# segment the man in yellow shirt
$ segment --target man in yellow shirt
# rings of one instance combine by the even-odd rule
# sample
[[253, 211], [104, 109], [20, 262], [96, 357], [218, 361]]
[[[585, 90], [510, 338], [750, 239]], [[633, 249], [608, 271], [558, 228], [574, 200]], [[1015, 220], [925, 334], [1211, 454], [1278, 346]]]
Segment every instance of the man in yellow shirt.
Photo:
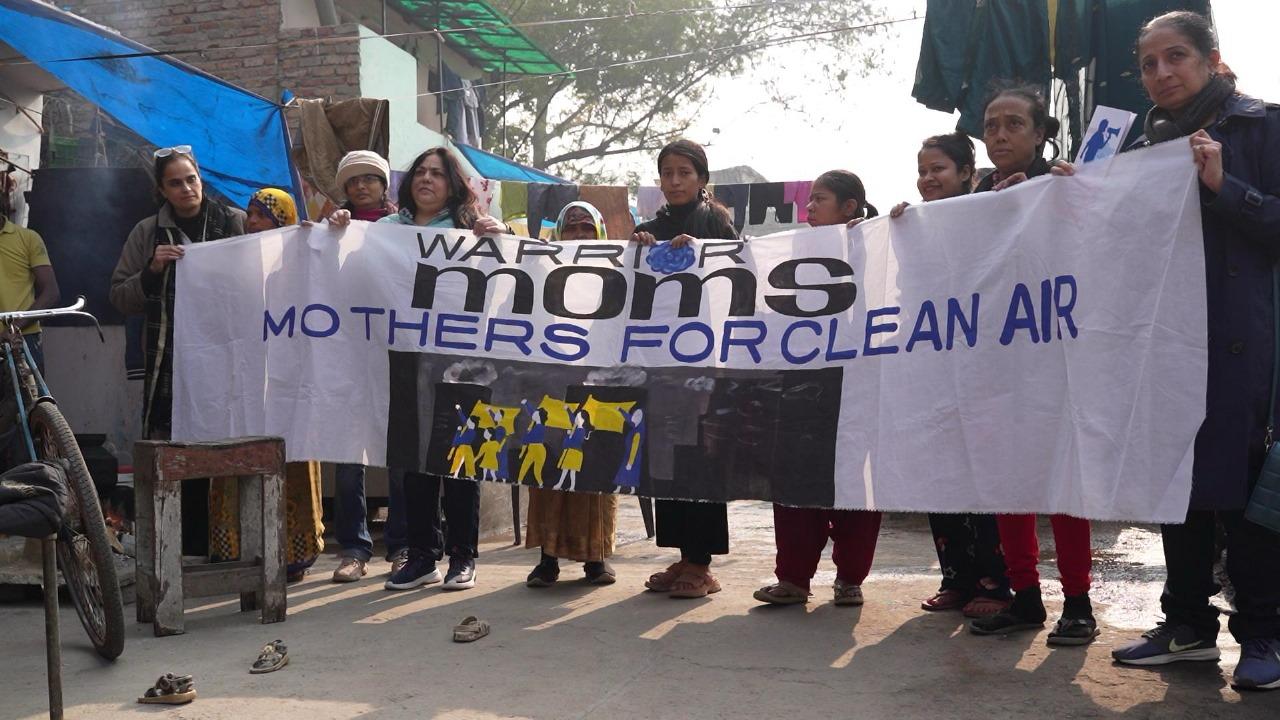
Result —
[[[60, 300], [60, 291], [44, 242], [36, 232], [18, 225], [0, 216], [4, 226], [0, 228], [0, 312], [52, 308]], [[41, 344], [41, 328], [38, 322], [25, 322], [19, 326], [38, 365], [42, 370], [44, 365]], [[0, 333], [4, 340], [12, 339], [6, 327]]]

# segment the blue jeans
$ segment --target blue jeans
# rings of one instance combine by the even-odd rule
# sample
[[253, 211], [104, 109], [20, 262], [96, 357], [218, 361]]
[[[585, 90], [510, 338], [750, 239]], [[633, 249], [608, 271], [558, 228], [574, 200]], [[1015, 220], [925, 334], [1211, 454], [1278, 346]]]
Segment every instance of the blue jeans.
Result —
[[[340, 555], [368, 561], [373, 555], [373, 543], [368, 527], [365, 488], [365, 466], [352, 464], [338, 464], [335, 469], [335, 486], [334, 509], [337, 540], [341, 548]], [[384, 536], [388, 558], [407, 546], [407, 524], [406, 519], [403, 474], [389, 473], [388, 519], [385, 527]]]

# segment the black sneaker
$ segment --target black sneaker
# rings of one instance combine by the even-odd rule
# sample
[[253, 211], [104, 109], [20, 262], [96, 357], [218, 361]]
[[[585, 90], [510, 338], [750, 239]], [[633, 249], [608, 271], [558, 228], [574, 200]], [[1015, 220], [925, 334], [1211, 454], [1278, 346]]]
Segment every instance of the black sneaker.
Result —
[[1216, 644], [1216, 636], [1201, 636], [1191, 625], [1162, 622], [1152, 629], [1144, 633], [1141, 638], [1118, 647], [1112, 651], [1113, 660], [1122, 664], [1143, 666], [1162, 665], [1180, 661], [1217, 661], [1220, 657], [1220, 651]]
[[536, 588], [542, 588], [549, 587], [557, 581], [560, 571], [558, 563], [555, 559], [547, 560], [543, 558], [533, 569], [529, 574], [526, 581], [527, 587]]
[[469, 557], [451, 556], [449, 567], [442, 590], [461, 590], [475, 587], [475, 580], [476, 572], [474, 559]]
[[441, 573], [436, 567], [435, 560], [426, 554], [410, 550], [408, 559], [398, 571], [392, 574], [384, 584], [384, 588], [388, 590], [406, 590], [429, 584], [441, 582]]
[[1010, 607], [993, 615], [972, 620], [968, 626], [972, 634], [987, 635], [1006, 634], [1026, 630], [1033, 630], [1042, 628], [1047, 616], [1038, 587], [1017, 592]]
[[1062, 646], [1078, 646], [1090, 644], [1100, 633], [1092, 613], [1092, 608], [1088, 593], [1078, 596], [1067, 596], [1064, 601], [1063, 614], [1047, 637], [1047, 644]]

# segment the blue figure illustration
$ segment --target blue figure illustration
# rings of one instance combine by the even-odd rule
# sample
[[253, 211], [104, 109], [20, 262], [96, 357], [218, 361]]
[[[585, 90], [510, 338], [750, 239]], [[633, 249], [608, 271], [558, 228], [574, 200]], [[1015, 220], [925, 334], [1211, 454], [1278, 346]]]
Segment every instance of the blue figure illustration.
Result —
[[521, 439], [522, 443], [520, 451], [521, 462], [516, 483], [523, 484], [526, 474], [532, 470], [538, 487], [543, 487], [543, 473], [547, 455], [547, 449], [545, 444], [547, 412], [545, 409], [532, 407], [527, 400], [522, 399], [521, 404], [524, 410], [530, 417], [530, 422]]
[[453, 477], [458, 478], [460, 469], [465, 469], [467, 479], [476, 479], [476, 455], [472, 444], [476, 436], [476, 421], [462, 411], [460, 405], [454, 405], [461, 424], [457, 428], [452, 440], [448, 458], [452, 462], [449, 474]]
[[642, 452], [646, 433], [643, 410], [637, 407], [629, 415], [619, 407], [618, 412], [622, 415], [624, 426], [624, 448], [622, 460], [615, 476], [615, 493], [624, 494], [632, 494], [639, 488], [643, 456]]
[[678, 248], [674, 247], [668, 241], [654, 245], [649, 251], [645, 259], [652, 270], [663, 274], [670, 274], [685, 270], [692, 266], [696, 260], [696, 254], [692, 246], [687, 244]]
[[[1110, 127], [1108, 122], [1104, 117], [1100, 122], [1097, 131], [1087, 140], [1082, 158], [1083, 163], [1087, 163], [1098, 158], [1099, 153], [1104, 149], [1113, 137], [1118, 137], [1120, 129]], [[1109, 152], [1102, 155], [1104, 158], [1109, 156], [1115, 152]]]
[[[495, 451], [496, 459], [495, 467], [485, 469], [493, 471], [491, 479], [501, 482], [508, 482], [510, 478], [508, 454], [506, 446], [507, 431], [502, 425], [502, 414], [490, 408], [488, 412], [495, 425], [491, 432], [492, 440], [498, 444]], [[480, 467], [486, 467], [483, 462]]]

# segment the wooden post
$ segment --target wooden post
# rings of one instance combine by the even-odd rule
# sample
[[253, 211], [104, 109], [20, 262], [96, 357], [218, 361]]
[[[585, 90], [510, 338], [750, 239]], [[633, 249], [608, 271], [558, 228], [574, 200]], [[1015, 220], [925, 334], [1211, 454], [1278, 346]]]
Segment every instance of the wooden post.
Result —
[[52, 720], [63, 720], [63, 707], [58, 609], [58, 589], [56, 559], [56, 534], [41, 540], [43, 571], [47, 673], [49, 704], [49, 715]]
[[262, 580], [260, 585], [263, 592], [263, 599], [261, 620], [263, 624], [285, 621], [287, 612], [286, 573], [286, 507], [284, 487], [285, 470], [282, 460], [278, 473], [261, 475], [261, 498], [260, 515], [262, 519], [260, 527], [262, 558]]

